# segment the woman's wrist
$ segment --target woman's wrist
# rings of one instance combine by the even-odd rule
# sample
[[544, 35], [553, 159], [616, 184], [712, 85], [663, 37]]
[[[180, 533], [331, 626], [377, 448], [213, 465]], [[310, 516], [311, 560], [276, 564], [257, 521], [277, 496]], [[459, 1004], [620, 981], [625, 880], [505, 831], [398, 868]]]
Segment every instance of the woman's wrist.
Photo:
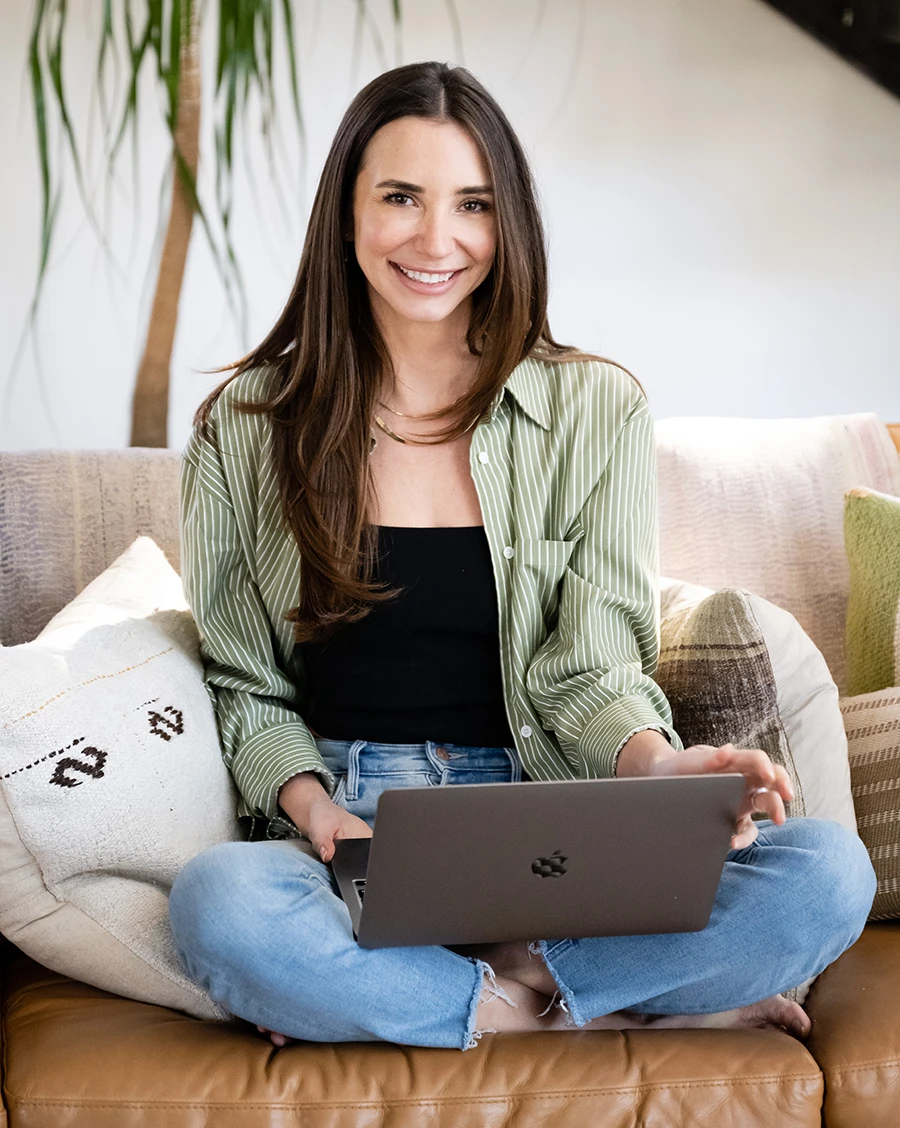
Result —
[[617, 778], [653, 775], [656, 764], [675, 755], [677, 751], [662, 732], [649, 728], [635, 733], [628, 739], [619, 752], [616, 762], [615, 774]]
[[309, 770], [294, 775], [281, 786], [278, 793], [278, 805], [303, 834], [307, 834], [309, 811], [313, 803], [323, 798], [327, 800], [330, 798], [316, 772]]

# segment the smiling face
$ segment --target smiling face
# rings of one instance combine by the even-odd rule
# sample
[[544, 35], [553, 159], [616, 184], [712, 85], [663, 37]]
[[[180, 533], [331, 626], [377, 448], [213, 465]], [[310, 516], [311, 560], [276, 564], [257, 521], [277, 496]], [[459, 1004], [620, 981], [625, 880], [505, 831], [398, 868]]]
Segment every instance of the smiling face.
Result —
[[366, 148], [353, 193], [355, 254], [366, 279], [373, 311], [378, 321], [440, 322], [455, 313], [468, 323], [471, 294], [489, 274], [494, 259], [496, 236], [492, 189], [484, 159], [470, 135], [456, 123], [407, 116], [395, 120], [377, 130]]

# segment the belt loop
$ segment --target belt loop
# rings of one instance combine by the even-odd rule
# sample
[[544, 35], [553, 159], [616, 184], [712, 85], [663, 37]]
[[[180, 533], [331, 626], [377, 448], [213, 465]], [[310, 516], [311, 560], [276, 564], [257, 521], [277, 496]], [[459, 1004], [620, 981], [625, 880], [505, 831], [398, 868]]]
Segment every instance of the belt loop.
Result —
[[520, 758], [516, 749], [507, 747], [505, 750], [511, 762], [511, 782], [521, 782], [522, 778], [522, 764]]
[[449, 778], [449, 773], [446, 764], [439, 759], [436, 754], [436, 750], [439, 746], [437, 742], [429, 740], [425, 742], [425, 751], [426, 757], [432, 768], [440, 777], [440, 786], [447, 785]]
[[359, 783], [359, 753], [368, 743], [364, 740], [353, 741], [348, 753], [347, 772], [347, 779], [345, 797], [347, 801], [354, 801], [358, 799]]

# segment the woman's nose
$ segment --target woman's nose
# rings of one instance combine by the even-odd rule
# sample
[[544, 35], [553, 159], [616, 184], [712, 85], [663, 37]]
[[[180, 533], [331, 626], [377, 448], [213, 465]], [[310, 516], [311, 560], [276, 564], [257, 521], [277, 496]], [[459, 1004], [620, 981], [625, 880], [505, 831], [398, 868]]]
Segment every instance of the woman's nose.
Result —
[[452, 218], [435, 212], [423, 216], [417, 240], [419, 248], [422, 254], [432, 260], [438, 260], [447, 256], [452, 253], [454, 246], [454, 240], [452, 232]]

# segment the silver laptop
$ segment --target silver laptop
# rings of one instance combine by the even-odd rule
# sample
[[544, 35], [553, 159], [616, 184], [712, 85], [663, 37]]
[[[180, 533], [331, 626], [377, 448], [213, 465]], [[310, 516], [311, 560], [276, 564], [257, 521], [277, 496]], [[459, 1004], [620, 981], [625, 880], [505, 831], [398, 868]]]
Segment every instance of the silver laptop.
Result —
[[727, 774], [672, 777], [456, 785], [391, 789], [380, 795], [372, 838], [336, 840], [332, 868], [360, 947], [479, 944], [522, 939], [552, 939], [631, 934], [700, 931], [708, 924], [745, 786], [743, 775]]

